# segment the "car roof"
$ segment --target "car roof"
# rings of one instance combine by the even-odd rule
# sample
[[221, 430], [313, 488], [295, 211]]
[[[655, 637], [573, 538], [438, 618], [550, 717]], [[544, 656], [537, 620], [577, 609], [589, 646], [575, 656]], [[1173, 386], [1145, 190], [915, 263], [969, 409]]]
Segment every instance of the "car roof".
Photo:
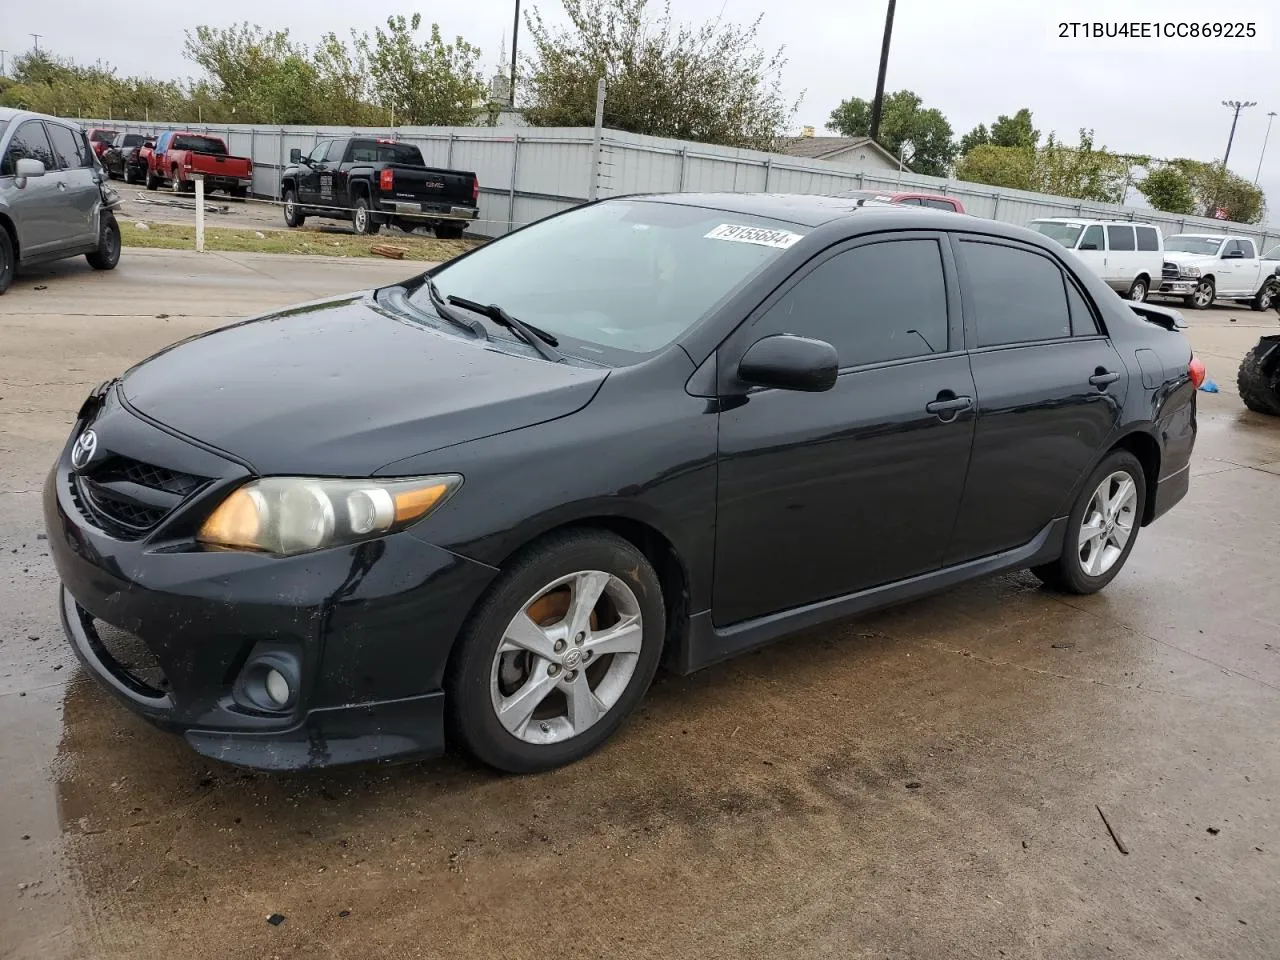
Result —
[[979, 223], [983, 231], [1019, 238], [1034, 232], [995, 221], [979, 221], [972, 217], [931, 208], [906, 206], [898, 204], [861, 205], [854, 199], [812, 194], [708, 193], [672, 193], [668, 194], [639, 194], [616, 198], [643, 201], [669, 203], [721, 211], [730, 214], [753, 215], [813, 228], [838, 220], [853, 219], [871, 229], [893, 229], [909, 218], [912, 227], [918, 229], [956, 229], [962, 225], [971, 231]]
[[1251, 239], [1247, 237], [1237, 237], [1237, 235], [1224, 233], [1181, 233], [1173, 236], [1216, 240], [1241, 238], [1242, 239]]
[[25, 110], [6, 107], [0, 107], [0, 121], [10, 121], [18, 119], [38, 119], [72, 127], [79, 128], [73, 121], [68, 121], [61, 118]]
[[1034, 218], [1030, 223], [1043, 223], [1048, 222], [1055, 223], [1117, 225], [1134, 226], [1145, 226], [1154, 227], [1154, 224], [1141, 221], [1082, 217], [1046, 217]]

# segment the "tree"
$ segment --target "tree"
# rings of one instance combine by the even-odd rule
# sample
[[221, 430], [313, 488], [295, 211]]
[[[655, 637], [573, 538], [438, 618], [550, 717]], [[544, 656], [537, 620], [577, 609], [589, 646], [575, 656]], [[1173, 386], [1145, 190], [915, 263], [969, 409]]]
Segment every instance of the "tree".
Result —
[[793, 118], [799, 102], [788, 105], [781, 91], [782, 50], [769, 55], [757, 46], [760, 18], [745, 27], [713, 21], [697, 26], [673, 24], [668, 4], [651, 18], [648, 0], [561, 0], [570, 26], [556, 30], [547, 26], [536, 7], [526, 18], [534, 50], [523, 65], [526, 76], [517, 89], [529, 123], [539, 126], [593, 126], [598, 79], [606, 79], [605, 126], [632, 132], [763, 150], [773, 147]]
[[961, 180], [1011, 189], [1034, 191], [1038, 188], [1035, 151], [1025, 148], [996, 146], [985, 143], [973, 147], [964, 154], [956, 164], [955, 175]]
[[1135, 184], [1137, 188], [1154, 208], [1161, 211], [1187, 215], [1194, 211], [1195, 201], [1188, 178], [1178, 167], [1171, 165], [1162, 165], [1151, 171]]
[[1100, 147], [1094, 148], [1093, 132], [1082, 128], [1079, 133], [1080, 140], [1076, 146], [1068, 146], [1058, 142], [1055, 135], [1051, 133], [1044, 147], [1037, 151], [1036, 178], [1038, 191], [1058, 196], [1122, 204], [1129, 179], [1130, 161]]
[[972, 130], [960, 138], [957, 154], [963, 157], [979, 146], [986, 146], [991, 144], [991, 136], [985, 124], [980, 124]]
[[[922, 109], [922, 99], [911, 90], [900, 90], [885, 96], [878, 139], [878, 143], [897, 157], [906, 145], [905, 160], [914, 172], [936, 176], [945, 176], [956, 154], [952, 128], [941, 112], [935, 108]], [[828, 127], [846, 137], [864, 137], [869, 135], [871, 102], [856, 97], [842, 101], [829, 118]]]
[[386, 31], [378, 27], [371, 40], [366, 33], [356, 41], [357, 52], [367, 61], [373, 98], [377, 104], [391, 111], [393, 122], [420, 125], [468, 125], [475, 119], [477, 104], [484, 96], [485, 84], [477, 68], [481, 52], [458, 36], [453, 43], [444, 43], [438, 24], [432, 23], [428, 37], [420, 41], [416, 35], [422, 23], [421, 15], [416, 13], [408, 20], [402, 15], [388, 17]]
[[1194, 199], [1193, 211], [1212, 217], [1217, 208], [1225, 209], [1229, 220], [1244, 223], [1261, 223], [1266, 213], [1265, 195], [1262, 190], [1243, 178], [1223, 168], [1220, 162], [1207, 163], [1186, 158], [1173, 160], [1168, 163], [1185, 176]]
[[1029, 108], [1020, 108], [1012, 117], [1005, 115], [999, 115], [988, 131], [986, 124], [980, 124], [960, 139], [958, 150], [959, 155], [963, 156], [978, 146], [987, 145], [1035, 149], [1039, 146], [1040, 131], [1033, 127], [1032, 114]]

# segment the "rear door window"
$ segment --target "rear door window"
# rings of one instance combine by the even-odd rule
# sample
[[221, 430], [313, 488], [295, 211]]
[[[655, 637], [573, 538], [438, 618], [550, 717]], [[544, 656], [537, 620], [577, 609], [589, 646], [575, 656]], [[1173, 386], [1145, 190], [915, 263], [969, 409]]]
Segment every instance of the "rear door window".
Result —
[[1097, 224], [1092, 224], [1084, 232], [1078, 249], [1083, 250], [1096, 250], [1101, 251], [1106, 249], [1106, 245], [1103, 228]]
[[1048, 257], [1025, 249], [996, 243], [964, 239], [959, 245], [964, 267], [964, 300], [971, 305], [976, 344], [978, 348], [1069, 337], [1071, 333], [1071, 315], [1061, 269]]
[[1137, 237], [1137, 250], [1145, 252], [1154, 252], [1160, 249], [1157, 229], [1153, 227], [1140, 226], [1135, 228]]
[[33, 159], [41, 161], [48, 170], [58, 170], [59, 162], [45, 132], [44, 126], [39, 120], [29, 120], [22, 123], [13, 134], [0, 165], [0, 175], [15, 176], [17, 159]]
[[952, 212], [956, 210], [954, 203], [950, 201], [935, 199], [926, 199], [922, 201], [925, 206]]
[[1112, 225], [1107, 227], [1108, 243], [1110, 251], [1134, 251], [1136, 247], [1133, 227], [1128, 226]]

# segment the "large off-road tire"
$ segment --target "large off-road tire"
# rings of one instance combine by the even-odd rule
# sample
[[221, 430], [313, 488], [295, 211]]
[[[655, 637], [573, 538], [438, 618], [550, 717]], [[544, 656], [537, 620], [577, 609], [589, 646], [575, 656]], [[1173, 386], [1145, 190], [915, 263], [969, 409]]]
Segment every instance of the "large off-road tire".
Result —
[[1034, 573], [1049, 586], [1064, 592], [1083, 595], [1097, 592], [1113, 580], [1125, 564], [1136, 542], [1146, 503], [1145, 473], [1139, 460], [1127, 450], [1114, 450], [1105, 457], [1086, 482], [1069, 516], [1062, 555], [1056, 561], [1033, 569]]
[[121, 251], [121, 235], [119, 226], [113, 213], [105, 212], [100, 216], [100, 225], [98, 247], [95, 251], [86, 255], [87, 262], [94, 270], [113, 270], [119, 262]]
[[306, 216], [302, 214], [298, 205], [295, 191], [291, 188], [285, 191], [283, 197], [283, 212], [286, 225], [292, 228], [299, 228], [305, 224]]
[[374, 235], [378, 233], [381, 225], [376, 220], [367, 197], [361, 196], [356, 198], [352, 218], [354, 231], [358, 234], [369, 235]]
[[1261, 354], [1273, 346], [1264, 340], [1246, 353], [1239, 367], [1237, 377], [1237, 387], [1241, 399], [1247, 408], [1255, 412], [1280, 417], [1280, 364], [1273, 355], [1271, 359], [1272, 369], [1269, 375], [1263, 368]]
[[16, 252], [11, 238], [8, 232], [4, 227], [0, 227], [0, 294], [4, 293], [12, 283], [16, 272]]
[[451, 657], [445, 680], [445, 704], [449, 736], [486, 764], [511, 773], [535, 773], [573, 762], [595, 750], [617, 730], [643, 697], [656, 671], [665, 636], [665, 605], [659, 581], [647, 558], [628, 541], [605, 531], [576, 531], [545, 538], [513, 561], [472, 614]]

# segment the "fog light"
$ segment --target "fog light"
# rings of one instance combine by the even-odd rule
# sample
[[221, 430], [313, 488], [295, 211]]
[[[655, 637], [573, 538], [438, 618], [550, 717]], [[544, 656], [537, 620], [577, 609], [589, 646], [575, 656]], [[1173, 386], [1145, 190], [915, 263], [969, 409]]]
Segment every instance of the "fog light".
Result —
[[282, 708], [288, 705], [291, 697], [291, 691], [287, 678], [279, 671], [271, 667], [265, 674], [265, 685], [266, 693], [275, 706]]

